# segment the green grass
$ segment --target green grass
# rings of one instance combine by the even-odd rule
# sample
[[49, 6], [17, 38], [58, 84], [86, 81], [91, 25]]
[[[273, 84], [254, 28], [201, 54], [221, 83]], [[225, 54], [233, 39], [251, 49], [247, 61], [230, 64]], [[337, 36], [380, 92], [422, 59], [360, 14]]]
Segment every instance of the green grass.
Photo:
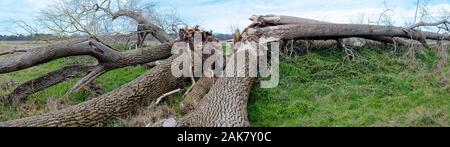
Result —
[[[285, 126], [417, 126], [449, 126], [450, 79], [450, 65], [445, 66], [441, 71], [433, 69], [438, 59], [437, 54], [430, 50], [416, 54], [416, 64], [411, 65], [410, 61], [389, 50], [371, 46], [354, 47], [359, 55], [357, 61], [342, 63], [342, 52], [337, 49], [326, 49], [312, 52], [302, 56], [283, 59], [280, 66], [281, 72], [280, 84], [277, 88], [269, 89], [262, 89], [257, 86], [252, 91], [248, 106], [249, 118], [252, 125], [256, 127]], [[63, 100], [68, 105], [73, 105], [85, 101], [87, 96], [84, 92], [75, 93], [68, 96], [63, 96], [79, 78], [77, 78], [54, 86], [29, 97], [29, 103], [19, 106], [12, 106], [0, 103], [0, 121], [9, 120], [48, 112], [47, 103], [49, 99]], [[111, 91], [143, 74], [149, 69], [139, 66], [113, 70], [99, 77], [95, 82], [107, 91]], [[43, 75], [79, 60], [73, 59], [60, 59], [42, 65], [16, 72], [0, 75], [0, 79], [12, 78], [21, 83]], [[178, 115], [182, 115], [178, 105], [183, 99], [182, 94], [177, 94], [165, 102]], [[121, 120], [110, 123], [122, 126], [126, 123]]]
[[425, 67], [408, 68], [406, 61], [390, 52], [369, 47], [357, 48], [357, 51], [364, 60], [342, 64], [342, 55], [337, 49], [314, 52], [303, 56], [285, 59], [281, 64], [281, 78], [279, 87], [272, 89], [263, 89], [256, 87], [252, 93], [249, 103], [249, 116], [252, 126], [260, 126], [264, 127], [273, 126], [391, 126], [449, 126], [449, 117], [450, 85], [448, 81], [438, 84], [443, 79], [450, 77], [449, 67], [444, 68], [441, 74], [431, 72], [429, 64], [434, 63], [437, 57], [428, 51], [420, 57], [420, 62], [426, 62]]

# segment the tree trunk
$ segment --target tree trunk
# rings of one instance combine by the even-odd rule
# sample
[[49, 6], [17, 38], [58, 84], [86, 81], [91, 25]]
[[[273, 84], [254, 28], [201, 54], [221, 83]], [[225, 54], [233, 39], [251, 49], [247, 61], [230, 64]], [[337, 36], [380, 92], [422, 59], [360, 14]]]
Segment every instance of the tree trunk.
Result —
[[198, 104], [202, 99], [210, 90], [214, 83], [214, 79], [212, 78], [202, 77], [204, 78], [200, 78], [195, 84], [192, 89], [185, 97], [183, 101], [180, 105], [180, 107], [183, 113], [186, 114], [187, 114], [196, 108]]
[[250, 126], [248, 119], [247, 108], [247, 104], [254, 78], [219, 78], [206, 96], [199, 103], [194, 111], [188, 114], [179, 120], [177, 126], [182, 127], [246, 127]]
[[144, 75], [118, 89], [86, 102], [61, 110], [41, 115], [15, 120], [0, 123], [0, 127], [80, 127], [105, 126], [111, 119], [125, 115], [133, 111], [145, 100], [153, 100], [157, 98], [161, 95], [176, 88], [180, 78], [173, 77], [171, 73], [171, 61], [176, 57], [174, 56]]
[[50, 73], [46, 75], [29, 81], [20, 85], [11, 93], [7, 96], [5, 100], [7, 100], [9, 104], [10, 103], [17, 103], [25, 101], [28, 96], [52, 86], [65, 81], [68, 79], [76, 77], [82, 75], [86, 74], [89, 70], [93, 68], [93, 66], [77, 65], [73, 65], [75, 66], [71, 66], [65, 67], [61, 69]]
[[261, 37], [283, 39], [322, 39], [337, 38], [360, 37], [387, 36], [390, 37], [399, 37], [421, 41], [425, 39], [439, 40], [443, 39], [446, 40], [450, 40], [450, 37], [435, 33], [429, 32], [415, 31], [413, 30], [409, 31], [399, 27], [384, 26], [372, 25], [348, 24], [303, 24], [299, 25], [295, 24], [296, 25], [287, 25], [273, 26], [261, 28], [251, 29], [250, 32], [254, 32], [256, 34], [261, 35]]
[[19, 102], [24, 100], [29, 95], [64, 81], [67, 80], [67, 77], [79, 72], [87, 73], [84, 71], [89, 69], [90, 73], [80, 80], [69, 92], [75, 92], [77, 91], [87, 84], [91, 83], [97, 77], [108, 71], [119, 68], [149, 63], [155, 61], [161, 60], [171, 56], [171, 48], [174, 43], [172, 42], [166, 43], [150, 48], [145, 48], [137, 49], [125, 52], [118, 52], [99, 42], [80, 40], [82, 41], [67, 42], [54, 45], [47, 47], [31, 49], [22, 54], [4, 59], [5, 62], [0, 62], [0, 73], [5, 73], [19, 70], [27, 68], [56, 59], [69, 56], [86, 55], [90, 55], [96, 58], [99, 62], [98, 66], [82, 67], [67, 67], [44, 76], [30, 81], [23, 84], [9, 96], [4, 98], [9, 102]]

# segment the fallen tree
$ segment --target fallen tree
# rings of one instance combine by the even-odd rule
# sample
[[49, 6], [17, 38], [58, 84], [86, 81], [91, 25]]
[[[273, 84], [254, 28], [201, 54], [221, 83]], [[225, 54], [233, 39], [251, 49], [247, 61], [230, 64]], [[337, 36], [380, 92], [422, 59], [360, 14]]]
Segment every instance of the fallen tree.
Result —
[[[77, 91], [87, 84], [93, 81], [97, 77], [108, 71], [119, 68], [149, 63], [155, 61], [165, 59], [171, 56], [170, 50], [174, 42], [167, 43], [151, 48], [144, 48], [123, 52], [119, 52], [104, 44], [95, 40], [89, 39], [81, 39], [83, 40], [68, 41], [46, 47], [31, 49], [17, 56], [11, 56], [3, 59], [0, 65], [0, 73], [6, 73], [21, 70], [57, 59], [70, 56], [88, 55], [98, 59], [98, 63], [99, 64], [87, 67], [67, 67], [62, 69], [62, 70], [50, 73], [42, 77], [32, 80], [25, 85], [22, 85], [20, 89], [16, 89], [18, 93], [28, 95], [56, 84], [64, 81], [67, 77], [77, 73], [85, 71], [90, 72], [74, 86], [71, 91]], [[9, 102], [17, 102], [25, 100], [23, 96], [15, 96], [13, 92], [12, 96], [7, 97]], [[33, 90], [26, 92], [22, 89], [31, 89], [29, 88], [38, 87]], [[44, 80], [49, 78], [53, 81]], [[71, 72], [67, 70], [73, 70]]]
[[[154, 100], [176, 89], [178, 84], [184, 82], [185, 78], [175, 78], [170, 71], [171, 62], [177, 57], [171, 54], [170, 49], [176, 41], [163, 39], [167, 34], [158, 29], [144, 29], [156, 36], [161, 36], [159, 41], [168, 41], [170, 42], [153, 48], [143, 48], [125, 52], [117, 52], [108, 45], [94, 39], [70, 41], [48, 47], [28, 50], [20, 55], [8, 57], [9, 60], [3, 60], [0, 64], [0, 73], [5, 73], [27, 68], [59, 58], [80, 55], [90, 55], [98, 60], [100, 64], [87, 67], [91, 72], [76, 85], [74, 91], [82, 85], [89, 83], [98, 76], [112, 69], [139, 64], [146, 64], [151, 62], [165, 59], [162, 64], [158, 65], [152, 70], [133, 81], [113, 91], [86, 102], [61, 110], [27, 118], [2, 122], [0, 126], [103, 126], [111, 119], [125, 115], [135, 111], [138, 106], [142, 105], [143, 101]], [[427, 40], [450, 40], [449, 36], [441, 34], [416, 30], [412, 28], [405, 28], [388, 26], [353, 24], [337, 24], [289, 16], [264, 15], [266, 16], [254, 16], [250, 19], [254, 22], [235, 38], [235, 43], [240, 42], [244, 43], [252, 41], [258, 42], [262, 37], [266, 42], [285, 40], [308, 40], [339, 39], [351, 37], [356, 37], [391, 43], [395, 42], [395, 38], [402, 38], [406, 40], [416, 40], [427, 46]], [[247, 104], [251, 89], [257, 79], [252, 77], [220, 77], [215, 80], [211, 79], [202, 79], [193, 86], [182, 107], [186, 107], [186, 115], [177, 119], [167, 119], [172, 126], [193, 127], [243, 127], [250, 126], [247, 115]], [[203, 43], [215, 41], [211, 32], [202, 32], [199, 28], [181, 30], [177, 41], [188, 42], [193, 50], [193, 39], [196, 34], [202, 34]], [[125, 16], [142, 19], [135, 14], [127, 11], [117, 16]], [[143, 21], [140, 23], [149, 25], [150, 21]], [[258, 50], [257, 46], [251, 50]], [[42, 89], [49, 86], [42, 86]]]
[[134, 110], [146, 100], [150, 100], [158, 98], [161, 95], [175, 88], [179, 82], [178, 78], [173, 77], [170, 71], [171, 62], [174, 57], [168, 59], [148, 73], [125, 85], [120, 88], [91, 100], [65, 109], [45, 114], [22, 119], [0, 123], [0, 126], [5, 126], [14, 127], [18, 126], [37, 127], [76, 127], [99, 126], [105, 126], [109, 120], [126, 115]]
[[59, 70], [51, 72], [44, 76], [31, 80], [20, 85], [11, 92], [8, 96], [3, 99], [4, 102], [11, 103], [23, 101], [25, 101], [28, 96], [37, 92], [45, 89], [52, 86], [65, 81], [70, 78], [85, 74], [95, 66], [79, 65], [73, 65], [75, 66], [71, 66], [65, 67]]

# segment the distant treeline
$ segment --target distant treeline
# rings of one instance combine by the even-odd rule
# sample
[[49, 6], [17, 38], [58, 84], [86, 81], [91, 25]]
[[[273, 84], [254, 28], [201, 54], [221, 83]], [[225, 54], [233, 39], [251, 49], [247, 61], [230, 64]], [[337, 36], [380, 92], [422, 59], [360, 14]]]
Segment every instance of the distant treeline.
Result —
[[21, 35], [0, 35], [0, 40], [7, 41], [22, 41], [35, 40], [41, 38], [50, 38], [54, 37], [53, 35], [49, 34], [39, 34], [29, 35], [25, 35], [19, 34]]
[[219, 39], [220, 40], [228, 40], [233, 39], [233, 35], [231, 34], [225, 34], [215, 33], [214, 36], [215, 37]]
[[[0, 40], [5, 41], [22, 41], [37, 40], [45, 38], [48, 39], [52, 38], [56, 38], [58, 37], [51, 34], [39, 34], [29, 35], [25, 35], [19, 34], [21, 35], [0, 35]], [[228, 40], [233, 39], [233, 35], [228, 34], [224, 34], [216, 33], [213, 35], [220, 40]], [[70, 36], [73, 37], [78, 37], [80, 36], [74, 35]]]

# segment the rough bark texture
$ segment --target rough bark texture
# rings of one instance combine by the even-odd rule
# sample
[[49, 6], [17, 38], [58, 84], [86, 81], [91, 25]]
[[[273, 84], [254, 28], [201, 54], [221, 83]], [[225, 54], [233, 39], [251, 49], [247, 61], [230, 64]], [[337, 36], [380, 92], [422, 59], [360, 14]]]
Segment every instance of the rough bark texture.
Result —
[[122, 116], [136, 109], [136, 107], [140, 105], [143, 100], [154, 99], [167, 92], [174, 89], [177, 85], [179, 79], [172, 76], [170, 68], [171, 66], [171, 62], [174, 58], [174, 56], [148, 73], [112, 92], [103, 95], [95, 99], [61, 110], [45, 114], [22, 119], [9, 121], [0, 123], [0, 127], [79, 127], [102, 126], [106, 125], [108, 121], [114, 118]]
[[76, 77], [82, 75], [86, 74], [89, 70], [93, 68], [93, 66], [77, 65], [73, 65], [75, 66], [69, 66], [53, 72], [51, 72], [46, 75], [29, 81], [20, 85], [11, 93], [7, 96], [6, 100], [10, 103], [16, 103], [20, 102], [25, 101], [28, 96], [37, 92], [45, 89], [52, 86], [65, 81], [68, 79]]
[[212, 78], [202, 77], [204, 78], [200, 78], [193, 87], [191, 91], [185, 96], [184, 100], [180, 105], [180, 107], [183, 113], [186, 114], [187, 114], [196, 108], [196, 107], [201, 100], [210, 90], [214, 83], [214, 79]]
[[188, 126], [189, 127], [246, 127], [250, 126], [248, 119], [247, 108], [247, 104], [253, 82], [253, 78], [219, 78], [216, 82], [210, 91], [200, 102], [195, 110], [179, 120], [177, 126], [184, 127]]

